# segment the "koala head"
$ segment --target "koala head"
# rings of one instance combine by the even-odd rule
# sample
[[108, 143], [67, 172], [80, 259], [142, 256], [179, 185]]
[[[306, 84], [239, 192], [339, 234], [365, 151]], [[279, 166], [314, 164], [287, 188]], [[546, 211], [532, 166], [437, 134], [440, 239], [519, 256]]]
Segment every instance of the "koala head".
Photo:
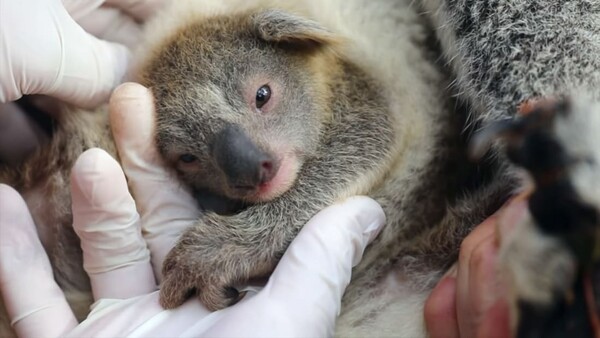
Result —
[[164, 157], [176, 170], [184, 182], [197, 190], [208, 190], [231, 199], [252, 202], [266, 201], [281, 195], [293, 185], [304, 162], [316, 153], [321, 130], [330, 110], [326, 81], [331, 59], [327, 46], [335, 41], [335, 36], [314, 22], [276, 9], [257, 12], [205, 18], [184, 26], [160, 46], [145, 66], [141, 81], [152, 89], [156, 101], [157, 117], [156, 134], [158, 147]]

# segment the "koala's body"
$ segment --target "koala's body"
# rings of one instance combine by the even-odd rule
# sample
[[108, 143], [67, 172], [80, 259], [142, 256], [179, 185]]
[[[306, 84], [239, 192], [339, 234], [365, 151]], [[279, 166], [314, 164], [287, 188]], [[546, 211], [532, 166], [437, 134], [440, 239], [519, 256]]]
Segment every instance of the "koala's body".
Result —
[[512, 187], [500, 178], [481, 183], [468, 194], [457, 194], [460, 164], [452, 156], [460, 153], [460, 116], [454, 116], [447, 89], [449, 81], [435, 58], [437, 50], [432, 32], [409, 2], [360, 3], [364, 11], [358, 20], [341, 20], [361, 12], [342, 0], [321, 7], [293, 8], [260, 4], [237, 4], [213, 11], [178, 4], [171, 15], [180, 19], [180, 24], [170, 28], [174, 33], [159, 37], [160, 48], [149, 53], [140, 66], [142, 83], [152, 88], [157, 104], [157, 146], [185, 183], [195, 191], [208, 192], [245, 204], [241, 210], [225, 215], [208, 212], [183, 235], [164, 263], [161, 303], [170, 309], [181, 304], [193, 288], [208, 309], [220, 309], [237, 300], [235, 289], [251, 279], [268, 275], [300, 228], [323, 207], [357, 194], [371, 195], [384, 207], [388, 225], [366, 252], [347, 291], [338, 325], [339, 335], [389, 335], [397, 332], [407, 336], [424, 336], [421, 316], [424, 299], [442, 271], [455, 260], [462, 237], [475, 225], [500, 206]]
[[[577, 86], [596, 88], [600, 63], [595, 57], [600, 46], [593, 36], [600, 28], [595, 6], [583, 0], [570, 2], [542, 1], [550, 10], [538, 13], [528, 0], [504, 2], [423, 0], [421, 4], [408, 0], [303, 1], [292, 8], [281, 2], [214, 1], [180, 1], [150, 26], [137, 73], [141, 81], [152, 88], [157, 106], [157, 144], [166, 159], [192, 191], [212, 196], [200, 202], [222, 214], [208, 212], [186, 232], [166, 260], [160, 301], [168, 308], [181, 304], [192, 288], [210, 309], [223, 308], [236, 300], [234, 289], [252, 278], [268, 275], [298, 231], [316, 212], [330, 204], [356, 194], [372, 195], [384, 208], [388, 224], [365, 253], [346, 292], [336, 334], [343, 336], [424, 336], [423, 305], [430, 290], [445, 269], [456, 259], [460, 242], [472, 228], [501, 205], [516, 186], [516, 177], [501, 158], [489, 157], [483, 165], [469, 164], [464, 149], [472, 128], [508, 116], [524, 98], [568, 91]], [[62, 288], [85, 295], [87, 290], [77, 241], [69, 227], [68, 169], [84, 148], [103, 144], [112, 149], [104, 123], [87, 123], [87, 113], [62, 114], [77, 123], [59, 123], [51, 145], [57, 152], [41, 151], [19, 168], [0, 171], [0, 181], [19, 187], [28, 202]], [[561, 49], [550, 49], [546, 41], [521, 30], [536, 29], [564, 43]], [[40, 196], [57, 196], [55, 201], [42, 200], [51, 210], [40, 210]], [[463, 109], [450, 97], [455, 93], [468, 104]], [[28, 174], [44, 163], [51, 163], [35, 177]], [[581, 13], [591, 20], [579, 27]], [[567, 49], [571, 44], [586, 45], [585, 49]], [[445, 69], [442, 55], [448, 59], [452, 70]], [[43, 235], [51, 229], [58, 237]], [[65, 135], [77, 135], [68, 142]]]

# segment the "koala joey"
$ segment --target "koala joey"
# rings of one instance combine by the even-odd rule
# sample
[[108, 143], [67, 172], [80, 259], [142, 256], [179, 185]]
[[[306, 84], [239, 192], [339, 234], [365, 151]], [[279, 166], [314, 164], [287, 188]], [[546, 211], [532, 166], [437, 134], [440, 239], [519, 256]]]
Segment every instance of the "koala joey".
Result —
[[[410, 3], [396, 2], [391, 9], [376, 4], [357, 22], [335, 21], [306, 10], [300, 13], [279, 7], [248, 6], [217, 12], [191, 14], [160, 41], [160, 48], [147, 56], [140, 67], [141, 82], [152, 89], [156, 102], [156, 137], [159, 150], [183, 182], [198, 195], [211, 194], [220, 203], [217, 212], [207, 211], [183, 234], [164, 262], [160, 303], [168, 309], [180, 305], [193, 293], [211, 310], [218, 310], [239, 300], [238, 289], [252, 279], [268, 276], [300, 228], [318, 211], [332, 203], [357, 194], [371, 195], [384, 207], [388, 225], [365, 253], [345, 296], [338, 328], [340, 335], [395, 332], [410, 336], [424, 335], [421, 317], [423, 303], [431, 286], [456, 257], [458, 245], [469, 229], [498, 207], [511, 192], [512, 182], [490, 167], [489, 175], [498, 179], [481, 180], [470, 194], [459, 194], [447, 180], [464, 180], [461, 164], [453, 163], [452, 155], [460, 152], [459, 132], [463, 121], [453, 115], [445, 88], [449, 85], [441, 66], [435, 63], [431, 32]], [[339, 2], [338, 12], [354, 10]], [[411, 31], [415, 34], [403, 35], [394, 31]]]
[[[530, 97], [565, 92], [582, 85], [589, 89], [598, 86], [600, 63], [594, 56], [600, 44], [591, 38], [600, 28], [597, 5], [584, 0], [570, 2], [513, 0], [505, 3], [501, 1], [390, 0], [304, 1], [291, 5], [285, 1], [176, 1], [150, 24], [135, 72], [142, 83], [151, 87], [157, 103], [156, 138], [160, 152], [184, 184], [198, 196], [199, 206], [207, 210], [182, 236], [165, 261], [160, 303], [171, 309], [196, 294], [209, 309], [218, 309], [234, 303], [240, 296], [237, 290], [251, 279], [267, 276], [301, 227], [322, 208], [357, 193], [374, 197], [386, 211], [387, 225], [366, 251], [345, 293], [336, 334], [342, 336], [425, 336], [422, 314], [424, 302], [432, 286], [457, 256], [460, 243], [472, 228], [499, 207], [518, 186], [518, 179], [508, 161], [495, 147], [480, 164], [469, 163], [465, 149], [472, 131], [511, 114], [519, 102]], [[89, 288], [82, 268], [80, 249], [70, 227], [68, 172], [76, 157], [87, 147], [100, 146], [113, 150], [104, 115], [79, 112], [57, 114], [50, 144], [16, 168], [1, 168], [0, 181], [17, 187], [28, 203], [59, 283], [67, 292], [72, 305], [82, 308], [89, 304]], [[504, 257], [517, 282], [517, 299], [529, 299], [524, 287], [536, 284], [535, 274], [528, 273], [526, 259], [508, 252]], [[520, 241], [527, 247], [527, 239], [546, 238], [533, 230]], [[556, 256], [557, 262], [573, 262], [567, 251]], [[540, 288], [547, 296], [555, 288]]]

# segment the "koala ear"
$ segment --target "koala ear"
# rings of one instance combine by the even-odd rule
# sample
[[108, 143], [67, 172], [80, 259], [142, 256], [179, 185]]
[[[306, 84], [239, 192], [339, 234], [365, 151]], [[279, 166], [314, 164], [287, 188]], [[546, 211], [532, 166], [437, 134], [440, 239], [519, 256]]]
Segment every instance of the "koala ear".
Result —
[[259, 37], [265, 41], [287, 43], [292, 45], [307, 46], [318, 46], [325, 45], [336, 42], [338, 40], [335, 35], [314, 21], [307, 19], [279, 10], [266, 10], [252, 16], [252, 22]]

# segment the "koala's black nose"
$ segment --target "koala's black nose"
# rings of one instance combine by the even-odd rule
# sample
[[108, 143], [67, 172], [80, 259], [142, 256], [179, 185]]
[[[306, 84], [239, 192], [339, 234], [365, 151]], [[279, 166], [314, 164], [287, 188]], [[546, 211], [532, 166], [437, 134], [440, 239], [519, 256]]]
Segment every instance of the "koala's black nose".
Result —
[[229, 125], [216, 135], [213, 144], [212, 150], [215, 161], [227, 177], [230, 185], [235, 188], [240, 189], [254, 190], [258, 185], [268, 182], [276, 175], [278, 168], [278, 161], [270, 154], [260, 149], [242, 130], [235, 126]]

